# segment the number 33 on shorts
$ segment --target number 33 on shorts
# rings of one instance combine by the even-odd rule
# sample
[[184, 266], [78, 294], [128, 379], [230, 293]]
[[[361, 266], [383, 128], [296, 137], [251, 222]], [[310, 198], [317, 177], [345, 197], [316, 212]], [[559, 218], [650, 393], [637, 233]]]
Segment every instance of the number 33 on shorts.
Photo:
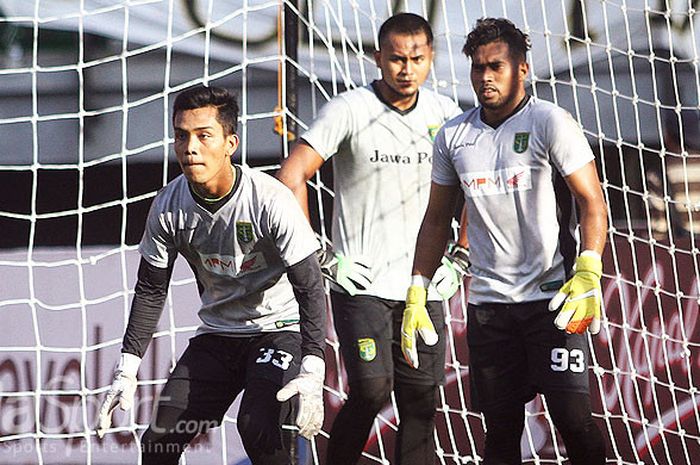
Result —
[[584, 351], [580, 349], [553, 348], [551, 352], [551, 364], [550, 366], [553, 371], [560, 372], [569, 370], [575, 373], [583, 373], [586, 369], [586, 359]]

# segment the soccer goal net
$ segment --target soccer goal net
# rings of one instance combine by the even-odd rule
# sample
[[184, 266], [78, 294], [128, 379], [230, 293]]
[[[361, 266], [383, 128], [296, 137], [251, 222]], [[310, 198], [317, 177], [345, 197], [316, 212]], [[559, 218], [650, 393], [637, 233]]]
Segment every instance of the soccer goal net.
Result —
[[[580, 123], [596, 156], [610, 218], [603, 279], [605, 316], [601, 333], [590, 339], [592, 355], [590, 374], [595, 420], [605, 435], [609, 464], [692, 464], [700, 458], [700, 336], [699, 303], [700, 261], [696, 235], [700, 230], [700, 23], [696, 0], [297, 0], [55, 0], [0, 0], [0, 321], [0, 464], [137, 464], [140, 436], [148, 424], [157, 394], [197, 325], [198, 294], [190, 270], [178, 260], [164, 314], [140, 371], [136, 405], [127, 414], [116, 413], [113, 427], [102, 440], [94, 432], [99, 404], [109, 386], [128, 316], [139, 258], [136, 249], [150, 202], [159, 188], [179, 173], [173, 157], [169, 109], [176, 92], [200, 83], [229, 87], [239, 93], [241, 146], [235, 161], [271, 172], [328, 98], [379, 77], [372, 54], [380, 24], [395, 11], [410, 11], [426, 16], [434, 28], [436, 57], [427, 86], [456, 100], [464, 110], [475, 106], [467, 59], [460, 53], [466, 35], [480, 16], [507, 17], [532, 37], [528, 92], [566, 108]], [[445, 385], [441, 388], [436, 431], [436, 464], [482, 463], [484, 423], [470, 407], [464, 288], [445, 306], [448, 335]], [[298, 442], [298, 463], [322, 464], [330, 426], [347, 393], [347, 382], [335, 334], [329, 322], [325, 427], [314, 443]], [[522, 447], [525, 463], [566, 463], [566, 452], [553, 428], [546, 403], [539, 398], [528, 404]], [[198, 438], [183, 456], [186, 463], [247, 463], [235, 426], [235, 403], [221, 426]], [[393, 445], [399, 417], [391, 403], [378, 415], [361, 463], [393, 463]], [[333, 185], [324, 172], [311, 180], [315, 228], [326, 239]]]

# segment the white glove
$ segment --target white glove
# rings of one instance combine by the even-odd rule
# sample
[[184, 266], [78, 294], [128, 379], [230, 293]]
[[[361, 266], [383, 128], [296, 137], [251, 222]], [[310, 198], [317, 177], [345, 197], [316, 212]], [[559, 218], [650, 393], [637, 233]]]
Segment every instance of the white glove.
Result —
[[113, 382], [103, 402], [99, 412], [97, 434], [99, 438], [103, 437], [106, 431], [111, 425], [112, 414], [118, 405], [125, 412], [132, 407], [137, 384], [136, 377], [141, 360], [138, 356], [127, 353], [122, 353], [114, 373]]
[[372, 282], [371, 271], [369, 266], [359, 261], [354, 261], [347, 257], [338, 253], [334, 253], [330, 248], [318, 250], [317, 255], [323, 276], [332, 282], [340, 286], [351, 296], [357, 295], [358, 290], [361, 291], [368, 289]]
[[300, 373], [279, 391], [276, 396], [278, 401], [283, 402], [288, 400], [299, 393], [298, 411], [296, 422], [301, 436], [310, 440], [320, 431], [324, 421], [323, 386], [325, 375], [325, 363], [322, 358], [312, 355], [307, 355], [302, 358]]
[[445, 253], [441, 261], [442, 265], [437, 269], [433, 277], [432, 282], [434, 286], [442, 298], [446, 300], [453, 296], [457, 291], [462, 283], [465, 276], [469, 275], [469, 269], [470, 265], [469, 256], [469, 249], [462, 246], [454, 241], [450, 241], [447, 246]]

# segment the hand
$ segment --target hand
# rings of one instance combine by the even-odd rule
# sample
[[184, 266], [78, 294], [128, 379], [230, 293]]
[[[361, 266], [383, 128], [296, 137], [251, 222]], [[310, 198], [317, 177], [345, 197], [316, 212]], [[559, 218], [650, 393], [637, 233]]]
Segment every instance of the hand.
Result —
[[118, 405], [124, 411], [129, 410], [133, 405], [134, 396], [137, 385], [137, 381], [136, 376], [141, 360], [138, 356], [127, 353], [122, 353], [118, 364], [115, 370], [112, 384], [102, 405], [99, 412], [97, 434], [99, 438], [103, 437], [106, 431], [111, 425], [112, 414]]
[[429, 317], [426, 307], [427, 291], [423, 286], [413, 285], [409, 287], [406, 300], [406, 306], [403, 315], [401, 331], [401, 349], [406, 360], [412, 368], [418, 368], [419, 364], [415, 333], [419, 333], [426, 345], [431, 346], [435, 345], [438, 341], [438, 337], [433, 324]]
[[334, 253], [330, 248], [318, 250], [317, 254], [322, 273], [325, 278], [340, 286], [351, 296], [356, 295], [358, 291], [363, 291], [368, 289], [372, 281], [370, 267], [360, 261], [354, 261], [343, 255], [338, 253]]
[[442, 264], [436, 271], [433, 277], [432, 282], [441, 297], [446, 300], [453, 296], [457, 291], [465, 276], [469, 274], [470, 263], [469, 258], [469, 249], [462, 246], [454, 241], [450, 241], [441, 262]]
[[300, 373], [280, 390], [278, 392], [276, 397], [278, 401], [283, 402], [299, 394], [298, 412], [296, 422], [301, 436], [310, 440], [320, 431], [323, 424], [324, 416], [323, 393], [323, 384], [325, 377], [325, 363], [322, 358], [312, 355], [307, 355], [302, 358]]
[[575, 274], [559, 291], [549, 303], [549, 311], [555, 311], [563, 304], [555, 320], [555, 324], [558, 328], [567, 332], [581, 334], [588, 328], [589, 332], [595, 335], [600, 331], [601, 305], [601, 286], [600, 281], [602, 274], [602, 262], [599, 255], [588, 254], [584, 251], [576, 260]]

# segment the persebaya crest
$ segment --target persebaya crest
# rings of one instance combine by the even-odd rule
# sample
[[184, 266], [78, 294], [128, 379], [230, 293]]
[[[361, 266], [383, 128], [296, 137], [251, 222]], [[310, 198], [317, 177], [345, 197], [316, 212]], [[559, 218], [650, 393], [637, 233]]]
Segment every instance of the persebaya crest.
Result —
[[529, 138], [530, 132], [520, 132], [515, 134], [513, 145], [513, 150], [517, 153], [522, 153], [526, 151], [528, 147], [529, 143]]
[[249, 222], [238, 221], [236, 224], [236, 231], [239, 242], [244, 243], [248, 243], [254, 239], [254, 236], [252, 224]]

